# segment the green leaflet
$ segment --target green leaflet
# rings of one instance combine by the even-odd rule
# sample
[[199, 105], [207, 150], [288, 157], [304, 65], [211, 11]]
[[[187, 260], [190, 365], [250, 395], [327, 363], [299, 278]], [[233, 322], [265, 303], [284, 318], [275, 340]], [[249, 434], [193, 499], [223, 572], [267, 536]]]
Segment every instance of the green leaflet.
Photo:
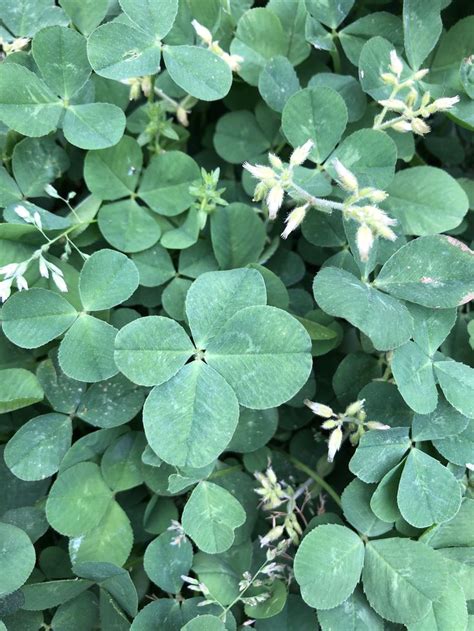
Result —
[[433, 602], [438, 600], [442, 594], [447, 583], [447, 573], [442, 557], [424, 544], [406, 539], [391, 538], [370, 542], [366, 547], [363, 581], [364, 590], [369, 602], [378, 614], [390, 621], [405, 624], [419, 621], [428, 614]]
[[201, 482], [193, 491], [183, 511], [182, 522], [184, 530], [203, 551], [213, 554], [224, 551], [232, 545], [234, 538], [234, 530], [245, 521], [245, 512], [239, 502], [228, 492], [222, 488], [210, 482]]
[[23, 585], [31, 573], [34, 567], [36, 558], [33, 546], [29, 538], [25, 532], [15, 526], [4, 523], [0, 523], [0, 534], [2, 542], [2, 552], [0, 555], [0, 567], [2, 571], [2, 578], [0, 582], [0, 596], [3, 597], [13, 592]]
[[[331, 315], [343, 317], [360, 329], [370, 337], [375, 347], [381, 350], [386, 350], [396, 348], [408, 340], [411, 335], [413, 325], [411, 316], [405, 306], [398, 301], [376, 290], [368, 284], [363, 282], [344, 270], [329, 267], [320, 271], [315, 278], [313, 288], [315, 298], [322, 309]], [[333, 287], [338, 285], [339, 291], [335, 293]]]
[[144, 428], [150, 446], [164, 462], [178, 466], [202, 467], [214, 461], [229, 443], [237, 424], [239, 412], [237, 400], [233, 390], [221, 376], [202, 361], [194, 361], [181, 369], [177, 374], [164, 384], [156, 386], [146, 401], [144, 409]]
[[[364, 560], [364, 547], [362, 542], [353, 531], [338, 525], [323, 525], [315, 529], [305, 537], [298, 550], [295, 560], [295, 577], [302, 590], [302, 596], [306, 603], [313, 607], [321, 609], [331, 609], [339, 605], [350, 596], [359, 580]], [[332, 568], [331, 576], [327, 576], [324, 569], [330, 564]], [[326, 582], [325, 589], [321, 590], [321, 580], [323, 576]]]
[[439, 236], [430, 236], [413, 240], [396, 252], [385, 264], [375, 282], [376, 286], [401, 299], [432, 308], [451, 308], [465, 303], [472, 299], [474, 258], [468, 247], [453, 237]]
[[416, 448], [411, 450], [406, 460], [398, 489], [397, 500], [400, 511], [405, 520], [414, 526], [420, 528], [447, 521], [453, 518], [459, 509], [461, 502], [461, 490], [457, 481], [450, 471], [436, 460]]

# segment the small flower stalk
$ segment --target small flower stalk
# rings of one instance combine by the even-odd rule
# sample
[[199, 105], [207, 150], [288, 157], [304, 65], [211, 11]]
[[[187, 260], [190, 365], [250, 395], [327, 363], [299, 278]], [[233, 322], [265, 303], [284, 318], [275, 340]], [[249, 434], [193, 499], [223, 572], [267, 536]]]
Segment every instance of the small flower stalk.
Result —
[[229, 54], [221, 48], [218, 41], [214, 41], [212, 34], [209, 29], [194, 19], [192, 25], [197, 35], [208, 48], [210, 50], [222, 59], [229, 67], [234, 72], [238, 72], [240, 69], [240, 65], [244, 60], [241, 56]]
[[[421, 92], [417, 85], [428, 73], [429, 69], [420, 69], [404, 79], [400, 78], [405, 66], [394, 49], [390, 53], [390, 62], [389, 66], [390, 72], [381, 74], [382, 81], [388, 85], [392, 86], [392, 91], [388, 99], [378, 100], [383, 109], [381, 113], [375, 118], [374, 129], [381, 130], [390, 128], [400, 133], [412, 132], [418, 135], [423, 136], [430, 132], [430, 127], [424, 120], [438, 112], [449, 110], [459, 102], [459, 96], [445, 97], [432, 100], [429, 91]], [[389, 111], [398, 115], [385, 122], [385, 116]], [[400, 91], [404, 93], [403, 98], [399, 95]]]
[[344, 440], [344, 425], [347, 429], [347, 435], [353, 445], [357, 444], [360, 438], [366, 430], [383, 430], [390, 429], [390, 426], [376, 421], [367, 421], [367, 415], [364, 408], [365, 404], [365, 400], [357, 400], [349, 405], [342, 414], [337, 414], [327, 405], [315, 402], [305, 399], [304, 403], [313, 413], [326, 419], [321, 425], [322, 429], [331, 431], [328, 442], [328, 462], [332, 463]]

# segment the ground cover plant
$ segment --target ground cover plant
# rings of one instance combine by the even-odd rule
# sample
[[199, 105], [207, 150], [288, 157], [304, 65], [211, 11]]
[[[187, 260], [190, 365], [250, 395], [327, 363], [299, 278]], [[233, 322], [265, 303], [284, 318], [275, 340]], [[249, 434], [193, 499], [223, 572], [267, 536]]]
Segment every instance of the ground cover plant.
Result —
[[469, 305], [474, 296], [474, 185], [472, 181], [474, 112], [474, 15], [464, 0], [101, 0], [0, 0], [0, 142], [3, 164], [0, 168], [0, 490], [0, 629], [11, 631], [220, 631], [252, 628], [258, 631], [464, 631], [474, 629], [474, 326]]

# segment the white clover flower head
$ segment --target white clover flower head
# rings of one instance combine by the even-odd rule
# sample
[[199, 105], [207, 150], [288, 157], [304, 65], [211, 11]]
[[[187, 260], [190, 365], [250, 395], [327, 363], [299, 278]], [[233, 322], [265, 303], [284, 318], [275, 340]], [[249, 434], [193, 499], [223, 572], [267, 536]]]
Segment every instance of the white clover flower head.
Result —
[[310, 139], [300, 146], [295, 148], [290, 157], [290, 166], [292, 167], [301, 165], [305, 162], [314, 146], [314, 142]]
[[192, 20], [192, 25], [196, 33], [205, 44], [211, 45], [213, 41], [212, 34], [208, 28], [201, 24], [200, 24], [196, 19]]
[[399, 78], [403, 70], [403, 63], [400, 58], [399, 58], [395, 49], [390, 50], [390, 68], [393, 73]]
[[311, 401], [305, 398], [304, 403], [314, 414], [323, 418], [331, 418], [336, 416], [332, 408], [324, 404], [316, 402]]
[[269, 218], [273, 221], [276, 217], [278, 212], [282, 205], [284, 196], [284, 190], [279, 183], [272, 186], [267, 196], [266, 201], [268, 208], [269, 214]]
[[331, 433], [328, 442], [328, 462], [333, 462], [335, 455], [339, 450], [342, 444], [343, 434], [342, 430], [340, 426], [337, 426]]
[[457, 95], [453, 97], [442, 97], [437, 99], [433, 101], [432, 106], [434, 109], [434, 111], [444, 111], [450, 109], [460, 101], [460, 97]]
[[343, 189], [349, 192], [356, 192], [358, 189], [358, 181], [355, 175], [348, 169], [343, 165], [339, 159], [335, 158], [332, 162], [332, 165], [336, 171], [337, 179], [339, 183]]
[[309, 204], [307, 203], [293, 209], [288, 215], [285, 220], [286, 226], [284, 230], [280, 236], [285, 239], [302, 223], [306, 215]]
[[368, 260], [370, 252], [373, 246], [374, 240], [374, 236], [372, 231], [367, 224], [363, 224], [357, 229], [356, 240], [357, 247], [361, 261], [365, 262]]

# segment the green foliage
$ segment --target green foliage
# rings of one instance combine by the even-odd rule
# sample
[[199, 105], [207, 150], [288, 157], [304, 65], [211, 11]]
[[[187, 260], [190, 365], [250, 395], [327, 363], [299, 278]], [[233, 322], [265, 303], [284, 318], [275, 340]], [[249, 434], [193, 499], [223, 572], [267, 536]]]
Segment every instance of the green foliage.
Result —
[[68, 631], [244, 631], [469, 631], [474, 621], [474, 318], [474, 187], [472, 178], [474, 114], [474, 20], [470, 3], [459, 0], [116, 0], [0, 0], [0, 534], [0, 629]]

